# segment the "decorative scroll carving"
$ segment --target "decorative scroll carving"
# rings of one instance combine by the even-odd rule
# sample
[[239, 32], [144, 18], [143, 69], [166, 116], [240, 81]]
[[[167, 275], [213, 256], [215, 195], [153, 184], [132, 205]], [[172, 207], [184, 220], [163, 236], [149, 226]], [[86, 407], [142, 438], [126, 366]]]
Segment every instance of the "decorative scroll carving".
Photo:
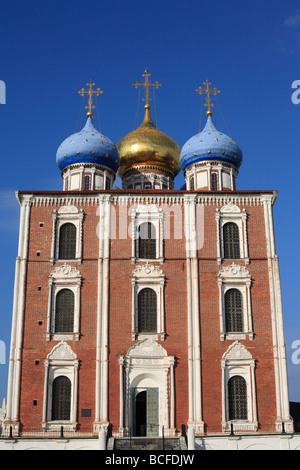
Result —
[[79, 211], [78, 211], [77, 207], [76, 207], [72, 205], [68, 205], [66, 206], [62, 206], [58, 211], [59, 214], [78, 214]]
[[248, 270], [243, 266], [239, 265], [237, 265], [233, 262], [232, 264], [223, 268], [219, 273], [219, 277], [232, 278], [249, 278], [250, 274]]
[[131, 348], [129, 349], [128, 354], [129, 357], [167, 357], [167, 353], [165, 349], [159, 344], [155, 341], [148, 339], [143, 340], [137, 343]]
[[133, 270], [132, 275], [134, 277], [148, 277], [146, 276], [153, 277], [159, 277], [164, 276], [163, 272], [158, 266], [150, 265], [148, 261], [147, 263], [141, 266], [139, 266], [135, 269]]
[[77, 356], [73, 351], [69, 344], [68, 344], [63, 341], [62, 341], [56, 345], [49, 354], [48, 353], [47, 359], [52, 361], [57, 360], [68, 360], [73, 361], [77, 359]]
[[222, 207], [220, 211], [222, 213], [240, 213], [241, 211], [239, 207], [231, 202], [229, 202], [229, 203]]
[[231, 344], [230, 346], [224, 354], [222, 359], [229, 360], [245, 360], [253, 359], [252, 355], [250, 353], [245, 347], [243, 344], [241, 344], [238, 340]]
[[67, 279], [81, 277], [80, 271], [79, 271], [74, 267], [67, 264], [63, 264], [55, 268], [53, 272], [51, 273], [49, 277], [54, 278], [69, 278]]

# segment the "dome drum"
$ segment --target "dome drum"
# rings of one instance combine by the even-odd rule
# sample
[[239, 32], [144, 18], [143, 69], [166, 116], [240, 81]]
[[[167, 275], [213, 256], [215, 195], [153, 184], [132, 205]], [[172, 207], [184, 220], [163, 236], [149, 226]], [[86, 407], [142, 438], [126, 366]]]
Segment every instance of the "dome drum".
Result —
[[111, 189], [113, 186], [115, 178], [115, 173], [111, 170], [107, 168], [100, 165], [89, 164], [85, 163], [86, 164], [74, 164], [67, 167], [62, 171], [62, 176], [64, 183], [64, 190], [68, 191], [73, 190], [98, 190]]
[[123, 189], [174, 189], [174, 177], [170, 172], [162, 170], [160, 167], [156, 167], [152, 165], [147, 166], [140, 166], [134, 167], [130, 169], [123, 174], [122, 181], [122, 185]]
[[186, 186], [187, 190], [207, 190], [211, 191], [234, 190], [236, 189], [236, 179], [239, 171], [232, 165], [225, 163], [214, 161], [207, 161], [191, 165], [185, 170], [184, 174], [186, 182]]

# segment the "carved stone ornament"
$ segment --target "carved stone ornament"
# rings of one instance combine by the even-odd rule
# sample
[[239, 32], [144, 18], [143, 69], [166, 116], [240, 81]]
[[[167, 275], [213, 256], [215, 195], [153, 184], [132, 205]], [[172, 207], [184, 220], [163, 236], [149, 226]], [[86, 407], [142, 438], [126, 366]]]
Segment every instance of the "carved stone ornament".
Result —
[[78, 211], [77, 207], [70, 205], [66, 205], [68, 206], [62, 206], [58, 211], [59, 214], [78, 214], [79, 211]]
[[219, 273], [219, 277], [232, 278], [249, 278], [250, 274], [248, 270], [243, 266], [239, 265], [237, 265], [233, 262], [232, 264], [223, 268]]
[[135, 269], [134, 269], [132, 273], [132, 277], [148, 277], [146, 276], [153, 277], [159, 277], [164, 276], [164, 273], [158, 266], [150, 265], [148, 261], [145, 265], [139, 266]]
[[167, 353], [166, 351], [161, 345], [154, 341], [150, 339], [146, 339], [137, 343], [131, 348], [129, 349], [128, 354], [129, 357], [167, 357]]
[[79, 271], [74, 267], [67, 264], [63, 264], [63, 265], [56, 267], [49, 277], [56, 278], [77, 278], [81, 276], [80, 271]]
[[73, 361], [77, 359], [77, 356], [73, 351], [69, 344], [68, 344], [63, 341], [62, 341], [56, 345], [49, 354], [48, 353], [47, 359], [52, 361], [57, 360], [68, 360]]
[[241, 344], [238, 340], [231, 344], [230, 346], [224, 354], [222, 359], [229, 360], [243, 360], [248, 359], [246, 360], [252, 359], [252, 355], [250, 353], [245, 347], [243, 344]]
[[220, 211], [222, 213], [240, 213], [241, 211], [239, 207], [231, 202], [229, 202], [229, 203], [222, 207]]

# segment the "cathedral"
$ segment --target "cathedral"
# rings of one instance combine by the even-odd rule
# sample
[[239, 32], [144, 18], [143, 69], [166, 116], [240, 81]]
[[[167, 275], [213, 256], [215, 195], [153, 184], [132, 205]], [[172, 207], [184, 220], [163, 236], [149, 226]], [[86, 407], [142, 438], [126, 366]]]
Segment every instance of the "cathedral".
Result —
[[[117, 143], [97, 130], [93, 120], [94, 99], [103, 92], [91, 81], [78, 92], [88, 99], [86, 123], [82, 129], [66, 138], [58, 147], [56, 161], [62, 180], [62, 191], [17, 191], [20, 208], [19, 246], [16, 266], [6, 413], [3, 429], [20, 448], [51, 446], [51, 436], [63, 434], [71, 443], [80, 438], [81, 446], [92, 448], [104, 434], [104, 448], [118, 446], [130, 439], [186, 441], [191, 449], [227, 447], [234, 444], [233, 435], [250, 445], [277, 447], [277, 439], [293, 435], [293, 422], [290, 416], [279, 268], [274, 235], [273, 206], [277, 197], [277, 191], [237, 190], [237, 180], [243, 157], [242, 149], [231, 137], [215, 128], [212, 97], [220, 92], [207, 81], [196, 91], [206, 98], [206, 125], [197, 135], [189, 136], [182, 148], [169, 136], [157, 128], [150, 105], [153, 90], [161, 85], [157, 82], [151, 83], [149, 71], [145, 70], [142, 82], [132, 84], [144, 91], [144, 116], [141, 124]], [[174, 190], [175, 178], [182, 170], [186, 186]], [[122, 190], [114, 186], [117, 174], [122, 182]], [[30, 436], [32, 444], [23, 444]]]

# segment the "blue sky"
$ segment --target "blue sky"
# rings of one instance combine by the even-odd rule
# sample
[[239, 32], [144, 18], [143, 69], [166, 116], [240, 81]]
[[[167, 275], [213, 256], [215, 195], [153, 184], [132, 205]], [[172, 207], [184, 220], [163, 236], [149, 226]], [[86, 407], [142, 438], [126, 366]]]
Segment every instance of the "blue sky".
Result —
[[[299, 61], [300, 47], [300, 0], [209, 0], [152, 0], [148, 2], [140, 0], [7, 0], [1, 2], [0, 22], [0, 79], [6, 83], [6, 105], [0, 105], [0, 146], [1, 166], [0, 205], [1, 307], [0, 340], [6, 342], [6, 363], [8, 362], [15, 261], [17, 253], [19, 208], [13, 192], [19, 189], [62, 189], [61, 177], [55, 161], [56, 150], [64, 139], [85, 124], [79, 117], [82, 99], [77, 92], [91, 77], [104, 92], [98, 100], [101, 131], [115, 142], [132, 130], [136, 114], [138, 91], [130, 85], [140, 78], [145, 68], [163, 85], [156, 93], [157, 126], [182, 145], [199, 130], [201, 99], [194, 90], [208, 78], [221, 92], [214, 113], [214, 123], [219, 130], [230, 134], [243, 150], [244, 159], [238, 179], [238, 189], [275, 189], [280, 192], [274, 209], [277, 251], [280, 259], [286, 344], [291, 401], [300, 401], [300, 366], [292, 363], [293, 343], [300, 339], [300, 321], [298, 296], [299, 234], [299, 140], [300, 106], [292, 103], [292, 82], [300, 79]], [[6, 394], [7, 364], [0, 364], [0, 401]], [[176, 178], [176, 189], [183, 185], [183, 174]], [[99, 129], [97, 116], [94, 122]]]

